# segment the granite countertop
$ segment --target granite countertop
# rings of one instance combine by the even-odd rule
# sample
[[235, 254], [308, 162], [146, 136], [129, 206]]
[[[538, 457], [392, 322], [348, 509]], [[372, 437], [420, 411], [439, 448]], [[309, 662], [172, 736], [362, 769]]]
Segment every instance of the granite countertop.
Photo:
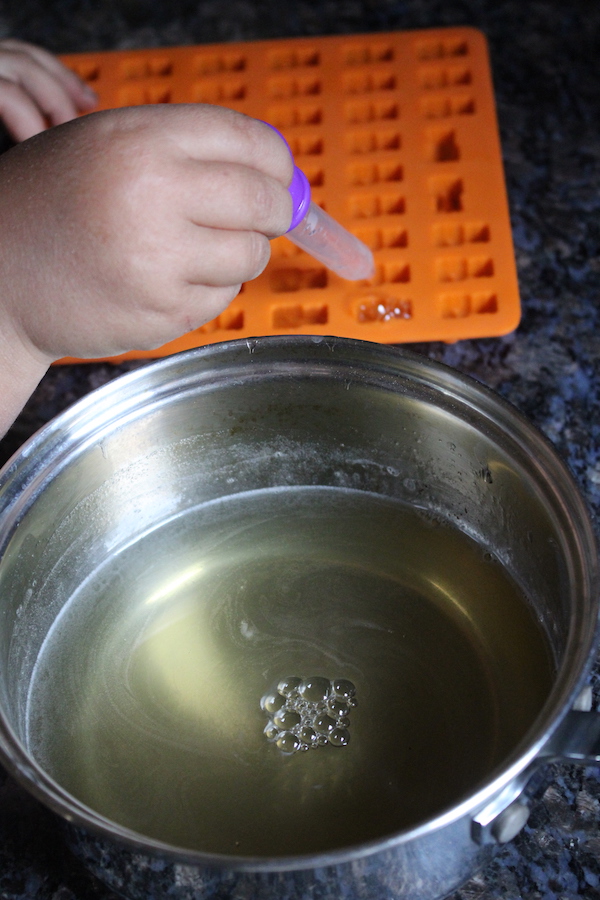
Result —
[[[0, 5], [0, 36], [16, 36], [64, 52], [401, 29], [447, 25], [472, 25], [483, 30], [489, 39], [524, 318], [516, 332], [505, 337], [445, 344], [420, 344], [413, 349], [480, 379], [518, 407], [552, 441], [573, 472], [597, 525], [600, 515], [600, 36], [600, 5], [586, 0], [317, 0], [111, 0], [9, 0]], [[600, 767], [555, 765], [541, 786], [529, 822], [521, 834], [501, 850], [496, 860], [454, 895], [454, 900], [568, 900], [575, 897], [600, 898]], [[113, 900], [114, 896], [65, 852], [51, 815], [0, 770], [0, 900]], [[0, 446], [2, 462], [40, 425], [94, 387], [141, 363], [99, 364], [52, 368]], [[592, 677], [597, 708], [600, 673], [598, 667]]]

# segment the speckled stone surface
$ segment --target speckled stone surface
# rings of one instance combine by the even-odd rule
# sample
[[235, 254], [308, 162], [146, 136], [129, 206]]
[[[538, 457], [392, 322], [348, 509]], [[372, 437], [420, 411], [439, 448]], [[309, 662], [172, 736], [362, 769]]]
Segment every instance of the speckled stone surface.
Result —
[[[0, 36], [19, 36], [60, 52], [401, 29], [456, 24], [474, 25], [486, 32], [490, 45], [523, 308], [523, 320], [516, 333], [503, 338], [462, 342], [453, 345], [421, 344], [414, 349], [487, 383], [514, 404], [549, 437], [571, 468], [598, 524], [600, 515], [600, 5], [592, 0], [333, 0], [43, 0], [12, 0], [0, 4]], [[454, 895], [453, 900], [600, 900], [600, 768], [555, 765], [539, 788], [531, 817], [522, 834], [502, 850], [496, 860]], [[14, 900], [113, 900], [114, 896], [68, 855], [52, 817], [0, 769], [0, 899]], [[95, 365], [52, 369], [0, 446], [3, 461], [39, 426], [84, 394], [136, 364], [119, 366]], [[592, 682], [600, 685], [598, 668]]]

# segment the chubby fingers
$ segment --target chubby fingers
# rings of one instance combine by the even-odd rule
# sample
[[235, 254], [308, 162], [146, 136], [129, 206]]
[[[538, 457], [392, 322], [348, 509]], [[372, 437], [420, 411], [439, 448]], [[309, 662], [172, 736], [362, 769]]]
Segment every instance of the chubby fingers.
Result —
[[95, 114], [66, 126], [65, 136], [80, 125], [94, 125], [90, 143], [96, 150], [81, 196], [91, 192], [95, 206], [90, 221], [94, 229], [98, 227], [119, 257], [126, 255], [143, 269], [160, 266], [180, 283], [213, 286], [235, 285], [252, 279], [262, 272], [270, 257], [269, 238], [286, 233], [292, 218], [292, 202], [288, 187], [294, 167], [286, 144], [267, 125], [228, 110], [182, 105], [178, 107], [132, 108]]
[[[236, 287], [261, 275], [270, 258], [270, 238], [283, 233], [288, 229], [292, 213], [291, 197], [286, 186], [272, 176], [240, 164], [180, 159], [173, 168], [167, 185], [153, 179], [150, 183], [145, 179], [128, 185], [127, 220], [145, 224], [141, 235], [122, 236], [131, 259], [139, 260], [144, 271], [157, 266], [172, 277], [174, 284], [203, 286], [213, 288]], [[155, 271], [155, 283], [161, 276], [160, 271]]]
[[[273, 127], [259, 120], [222, 108], [203, 105], [181, 105], [178, 109], [186, 118], [192, 129], [182, 129], [177, 138], [182, 149], [193, 159], [237, 163], [267, 174], [289, 185], [293, 174], [293, 161], [286, 143]], [[203, 127], [200, 135], [193, 126], [194, 109], [202, 117]]]
[[16, 141], [22, 141], [42, 131], [47, 127], [44, 116], [38, 105], [20, 85], [16, 84], [0, 75], [0, 118], [4, 123], [11, 137]]
[[28, 57], [44, 70], [58, 83], [80, 111], [91, 109], [99, 101], [96, 93], [82, 80], [53, 54], [39, 46], [15, 39], [6, 39], [0, 42], [0, 56], [4, 49], [16, 53], [21, 53], [24, 57]]
[[258, 120], [226, 108], [204, 104], [162, 104], [153, 106], [132, 107], [95, 113], [92, 117], [98, 141], [108, 142], [116, 153], [121, 146], [128, 155], [132, 144], [157, 146], [162, 141], [168, 141], [168, 156], [200, 162], [234, 163], [266, 174], [288, 186], [293, 176], [293, 162], [286, 144], [273, 128]]
[[95, 93], [54, 56], [41, 48], [16, 40], [0, 41], [0, 114], [13, 138], [18, 141], [22, 141], [44, 130], [47, 126], [61, 124], [76, 117], [78, 113], [93, 108], [97, 101]]
[[185, 182], [189, 189], [181, 200], [186, 217], [195, 224], [207, 228], [257, 232], [269, 238], [284, 234], [289, 227], [292, 216], [292, 201], [287, 187], [278, 179], [245, 165], [212, 161], [187, 160], [184, 165], [186, 172]]
[[265, 236], [255, 231], [244, 231], [208, 228], [203, 226], [192, 226], [187, 233], [181, 249], [187, 254], [184, 282], [191, 285], [204, 285], [208, 287], [231, 287], [238, 286], [255, 278], [262, 273], [270, 259], [270, 242]]
[[[260, 275], [270, 259], [270, 237], [287, 231], [291, 217], [291, 199], [288, 189], [277, 179], [249, 167], [231, 163], [207, 162], [186, 159], [173, 166], [167, 183], [161, 184], [161, 178], [129, 180], [128, 189], [120, 194], [126, 205], [110, 213], [116, 215], [114, 225], [108, 224], [108, 235], [120, 235], [117, 253], [126, 255], [120, 266], [131, 263], [156, 285], [162, 282], [174, 286], [165, 293], [177, 294], [179, 287], [236, 288]], [[125, 234], [116, 229], [126, 219], [131, 226]], [[141, 225], [136, 233], [135, 222]]]

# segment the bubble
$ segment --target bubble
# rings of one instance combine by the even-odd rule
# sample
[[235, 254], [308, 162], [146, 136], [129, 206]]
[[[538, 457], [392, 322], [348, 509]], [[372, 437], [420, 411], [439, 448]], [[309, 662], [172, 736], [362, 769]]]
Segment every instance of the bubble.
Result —
[[329, 741], [332, 746], [340, 747], [348, 744], [350, 737], [349, 731], [345, 728], [335, 727], [328, 736]]
[[264, 733], [266, 737], [269, 741], [274, 741], [279, 734], [279, 730], [276, 725], [272, 722], [268, 722], [264, 729]]
[[301, 683], [302, 679], [298, 677], [287, 677], [280, 681], [277, 688], [278, 692], [285, 697], [296, 697], [298, 694], [298, 688]]
[[335, 720], [325, 714], [321, 714], [315, 718], [313, 726], [316, 732], [323, 735], [329, 734], [336, 724]]
[[303, 725], [297, 732], [298, 737], [305, 743], [307, 747], [311, 746], [316, 745], [318, 739], [318, 735], [312, 727], [308, 725]]
[[321, 703], [327, 700], [331, 692], [331, 685], [328, 679], [321, 677], [316, 676], [303, 679], [298, 688], [299, 692], [303, 699], [311, 703]]
[[357, 705], [355, 685], [347, 679], [338, 679], [331, 681], [321, 676], [314, 675], [301, 677], [289, 676], [280, 680], [276, 691], [270, 691], [261, 698], [260, 705], [269, 718], [263, 732], [268, 741], [273, 742], [286, 755], [329, 744], [333, 747], [342, 747], [348, 744], [350, 737], [349, 730], [351, 709]]
[[328, 708], [329, 712], [337, 718], [341, 716], [345, 716], [349, 710], [349, 705], [341, 699], [334, 697], [329, 700], [328, 704]]
[[283, 752], [290, 755], [300, 748], [301, 743], [298, 737], [290, 731], [281, 731], [276, 742], [277, 747]]
[[356, 692], [356, 689], [353, 683], [347, 679], [337, 679], [332, 682], [333, 690], [336, 696], [347, 700], [354, 696]]
[[278, 728], [283, 729], [290, 730], [301, 724], [301, 717], [298, 713], [291, 709], [285, 707], [274, 714], [273, 721]]
[[280, 694], [268, 693], [261, 700], [261, 708], [267, 712], [273, 714], [279, 711], [285, 704], [285, 698]]

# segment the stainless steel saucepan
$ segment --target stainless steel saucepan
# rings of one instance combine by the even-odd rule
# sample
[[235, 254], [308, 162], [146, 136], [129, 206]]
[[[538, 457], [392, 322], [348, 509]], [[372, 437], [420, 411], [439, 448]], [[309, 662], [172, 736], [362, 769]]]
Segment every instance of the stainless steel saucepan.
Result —
[[[3, 470], [0, 479], [0, 762], [29, 790], [60, 817], [74, 851], [110, 887], [128, 898], [303, 900], [436, 900], [457, 887], [523, 827], [528, 814], [527, 786], [533, 774], [552, 760], [600, 761], [600, 715], [590, 710], [585, 685], [597, 648], [598, 562], [591, 521], [570, 474], [546, 439], [506, 402], [473, 380], [407, 351], [357, 341], [306, 336], [262, 338], [219, 344], [161, 360], [119, 378], [84, 398], [29, 440]], [[204, 505], [249, 492], [302, 486], [352, 490], [404, 504], [430, 520], [460, 530], [518, 585], [548, 647], [552, 676], [542, 699], [529, 697], [530, 684], [523, 682], [514, 696], [515, 715], [530, 709], [520, 733], [499, 734], [500, 757], [486, 762], [472, 743], [447, 768], [460, 771], [455, 786], [398, 826], [364, 841], [323, 847], [297, 854], [217, 852], [166, 840], [107, 816], [62, 784], [60, 774], [48, 772], [31, 739], [32, 686], [49, 637], [68, 616], [69, 604], [88, 578], [144, 536]], [[58, 694], [41, 714], [47, 731], [65, 713]], [[512, 637], [481, 632], [482, 646], [496, 641], [510, 666]], [[366, 558], [371, 552], [368, 530], [362, 544]], [[438, 759], [447, 762], [443, 736]], [[173, 789], [174, 805], [186, 797]], [[198, 814], [210, 821], [209, 805]]]

